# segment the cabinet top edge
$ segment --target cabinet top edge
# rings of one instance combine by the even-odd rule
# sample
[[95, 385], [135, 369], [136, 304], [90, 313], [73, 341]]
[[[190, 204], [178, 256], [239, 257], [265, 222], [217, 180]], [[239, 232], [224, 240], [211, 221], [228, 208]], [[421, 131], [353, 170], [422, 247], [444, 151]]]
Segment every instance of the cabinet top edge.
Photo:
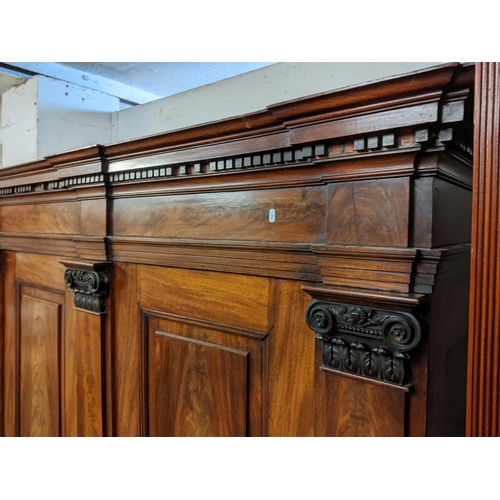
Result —
[[[106, 164], [131, 159], [149, 157], [163, 153], [187, 152], [226, 144], [230, 146], [241, 140], [254, 140], [265, 145], [278, 142], [284, 147], [290, 147], [300, 139], [293, 135], [294, 129], [306, 130], [310, 127], [321, 127], [329, 123], [339, 124], [342, 130], [342, 121], [356, 119], [393, 109], [413, 108], [420, 103], [435, 103], [437, 117], [437, 108], [447, 94], [456, 90], [472, 86], [474, 81], [474, 64], [450, 63], [396, 76], [321, 93], [289, 101], [269, 105], [265, 110], [212, 122], [204, 123], [155, 135], [108, 145], [94, 145], [52, 155], [35, 161], [0, 169], [0, 184], [5, 180], [22, 179], [27, 176], [59, 171], [55, 178], [61, 178], [67, 175], [61, 172], [67, 167], [80, 167], [100, 163], [100, 171], [104, 173], [107, 169]], [[352, 136], [355, 131], [347, 126], [344, 136]], [[340, 130], [335, 137], [341, 137], [344, 131]]]

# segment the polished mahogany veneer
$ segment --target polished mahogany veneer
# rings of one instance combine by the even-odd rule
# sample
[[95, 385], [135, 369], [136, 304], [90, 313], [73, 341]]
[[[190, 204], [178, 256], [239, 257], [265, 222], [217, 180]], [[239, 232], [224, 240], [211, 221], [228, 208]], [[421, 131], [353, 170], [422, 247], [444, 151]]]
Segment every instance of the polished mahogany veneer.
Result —
[[500, 190], [499, 165], [500, 88], [499, 84], [500, 70], [500, 63], [477, 63], [476, 68], [475, 124], [474, 145], [476, 152], [474, 158], [474, 182], [471, 275], [467, 407], [467, 435], [496, 437], [500, 435], [500, 304], [499, 256]]
[[261, 112], [119, 144], [84, 148], [0, 171], [0, 227], [2, 320], [1, 423], [4, 436], [432, 436], [465, 435], [466, 383], [472, 163], [473, 66], [450, 64], [428, 70], [269, 106]]

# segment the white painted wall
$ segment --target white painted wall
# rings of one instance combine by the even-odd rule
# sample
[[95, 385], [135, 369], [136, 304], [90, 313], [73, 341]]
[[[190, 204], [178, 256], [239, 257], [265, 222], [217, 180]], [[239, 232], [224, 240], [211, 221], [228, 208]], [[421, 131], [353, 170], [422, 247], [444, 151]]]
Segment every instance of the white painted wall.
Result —
[[26, 81], [26, 79], [21, 78], [8, 74], [3, 73], [0, 69], [0, 169], [2, 166], [2, 151], [3, 135], [1, 125], [1, 95], [6, 91], [13, 87], [20, 85]]
[[119, 110], [119, 99], [100, 92], [51, 78], [38, 75], [28, 80], [23, 84], [9, 90], [2, 95], [1, 123], [3, 145], [2, 150], [2, 163], [4, 167], [35, 160], [53, 154], [94, 144], [107, 144], [111, 142], [111, 112]]
[[44, 157], [48, 155], [93, 144], [107, 144], [111, 142], [111, 112], [119, 110], [119, 99], [110, 95], [51, 78], [38, 76], [38, 112], [39, 116], [38, 131], [38, 157]]
[[387, 63], [280, 63], [172, 96], [114, 113], [113, 120], [112, 142], [118, 142], [230, 117], [244, 114], [264, 109], [268, 105], [317, 93], [349, 86], [409, 72], [441, 64], [428, 62], [416, 63], [393, 62]]
[[2, 138], [2, 166], [7, 166], [28, 161], [37, 159], [37, 147], [38, 133], [37, 129], [38, 121], [38, 82], [36, 78], [28, 79], [24, 84], [10, 89], [2, 94], [1, 122]]

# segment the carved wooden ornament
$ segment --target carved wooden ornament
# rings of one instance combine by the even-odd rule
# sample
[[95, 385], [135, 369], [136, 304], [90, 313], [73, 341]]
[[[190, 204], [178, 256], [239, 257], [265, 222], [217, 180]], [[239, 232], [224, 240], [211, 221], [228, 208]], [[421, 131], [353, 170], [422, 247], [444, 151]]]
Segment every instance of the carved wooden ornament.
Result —
[[71, 291], [75, 293], [74, 301], [75, 307], [97, 313], [103, 313], [105, 310], [105, 302], [109, 292], [109, 273], [105, 271], [98, 272], [75, 269], [67, 269], [64, 276], [65, 284]]
[[422, 329], [417, 319], [412, 314], [339, 303], [314, 301], [309, 304], [306, 313], [306, 320], [309, 327], [316, 332], [316, 338], [324, 342], [323, 359], [326, 366], [331, 369], [398, 385], [407, 385], [409, 378], [409, 354], [420, 342]]

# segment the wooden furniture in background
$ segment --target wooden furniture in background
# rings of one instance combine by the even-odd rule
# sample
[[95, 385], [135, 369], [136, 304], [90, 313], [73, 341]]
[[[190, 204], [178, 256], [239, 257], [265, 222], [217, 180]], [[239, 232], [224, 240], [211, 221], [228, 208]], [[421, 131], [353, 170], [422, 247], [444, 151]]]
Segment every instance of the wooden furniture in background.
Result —
[[471, 166], [473, 66], [452, 65], [270, 106], [262, 112], [116, 145], [89, 147], [0, 171], [0, 244], [2, 264], [2, 422], [4, 435], [125, 436], [407, 436], [464, 435], [471, 202]]
[[500, 431], [500, 326], [499, 233], [500, 187], [499, 132], [500, 120], [499, 75], [500, 67], [499, 63], [476, 63], [476, 76], [474, 158], [474, 180], [471, 274], [467, 407], [467, 436], [500, 436]]

